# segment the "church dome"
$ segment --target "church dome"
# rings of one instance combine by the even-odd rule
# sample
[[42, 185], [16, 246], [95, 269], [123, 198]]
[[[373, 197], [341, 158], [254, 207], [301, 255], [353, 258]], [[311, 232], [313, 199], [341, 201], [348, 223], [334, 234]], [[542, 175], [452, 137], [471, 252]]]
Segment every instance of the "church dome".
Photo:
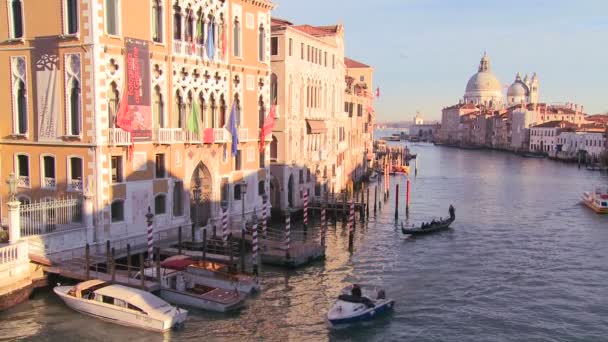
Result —
[[466, 102], [481, 103], [496, 103], [501, 101], [502, 95], [502, 87], [500, 82], [496, 76], [490, 71], [490, 61], [487, 55], [484, 53], [479, 65], [478, 72], [471, 77], [467, 83], [464, 97]]
[[515, 81], [508, 89], [507, 96], [515, 96], [513, 97], [520, 96], [528, 96], [528, 88], [524, 83], [520, 81]]

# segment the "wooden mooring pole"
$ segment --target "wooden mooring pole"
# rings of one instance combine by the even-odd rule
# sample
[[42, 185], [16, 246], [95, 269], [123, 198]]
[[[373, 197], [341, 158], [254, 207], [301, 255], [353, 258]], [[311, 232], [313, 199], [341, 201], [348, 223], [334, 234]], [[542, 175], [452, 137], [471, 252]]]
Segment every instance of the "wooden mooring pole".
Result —
[[207, 242], [207, 230], [205, 229], [203, 229], [203, 247], [202, 256], [203, 260], [206, 260]]
[[395, 220], [398, 220], [399, 204], [399, 186], [398, 182], [395, 186], [395, 215], [394, 213]]
[[156, 278], [159, 283], [159, 287], [161, 284], [161, 278], [160, 259], [160, 248], [158, 247], [153, 248], [155, 249], [154, 253], [156, 261]]
[[366, 188], [367, 195], [366, 193], [366, 207], [365, 205], [366, 211], [366, 216], [369, 217], [369, 212], [370, 194], [370, 190], [368, 185]]
[[85, 273], [85, 280], [89, 280], [90, 278], [90, 247], [88, 243], [85, 246], [85, 268], [86, 266]]
[[115, 254], [115, 249], [113, 248], [111, 248], [111, 258], [112, 258], [110, 270], [111, 270], [111, 282], [114, 283], [115, 283], [115, 273], [116, 269]]
[[146, 289], [145, 288], [145, 268], [144, 263], [145, 265], [144, 259], [144, 255], [145, 254], [141, 253], [139, 255], [139, 265], [140, 273], [139, 271], [140, 277], [140, 285], [142, 290]]
[[377, 211], [377, 201], [378, 187], [376, 183], [374, 190], [375, 188], [374, 193], [374, 215], [376, 215]]
[[130, 279], [131, 277], [131, 273], [132, 261], [130, 244], [127, 244], [127, 278]]
[[178, 228], [178, 254], [181, 255], [182, 253], [182, 228], [181, 224]]

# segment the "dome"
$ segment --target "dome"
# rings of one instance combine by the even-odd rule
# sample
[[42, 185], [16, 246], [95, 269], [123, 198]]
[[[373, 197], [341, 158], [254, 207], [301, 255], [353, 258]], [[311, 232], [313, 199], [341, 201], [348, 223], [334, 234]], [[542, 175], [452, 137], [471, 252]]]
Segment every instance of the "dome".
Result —
[[467, 84], [465, 94], [472, 94], [478, 93], [494, 92], [501, 93], [501, 85], [498, 79], [492, 72], [488, 71], [480, 71], [472, 76], [469, 80]]
[[523, 82], [519, 81], [516, 81], [509, 87], [507, 92], [507, 96], [519, 97], [520, 96], [528, 96], [529, 90], [528, 92], [528, 88]]

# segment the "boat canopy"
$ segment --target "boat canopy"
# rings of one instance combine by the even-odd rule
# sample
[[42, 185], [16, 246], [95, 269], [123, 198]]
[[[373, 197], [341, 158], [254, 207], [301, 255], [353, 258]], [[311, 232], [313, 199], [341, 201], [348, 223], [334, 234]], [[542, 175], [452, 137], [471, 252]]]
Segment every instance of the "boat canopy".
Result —
[[70, 290], [71, 295], [76, 296], [74, 297], [82, 298], [82, 295], [83, 291], [89, 290], [93, 290], [94, 291], [105, 286], [107, 286], [110, 284], [102, 280], [97, 279], [93, 279], [91, 280], [90, 280], [79, 283], [73, 287], [71, 291]]
[[193, 259], [187, 258], [184, 258], [180, 259], [166, 260], [161, 263], [161, 267], [162, 267], [175, 270], [183, 270], [190, 265], [194, 263]]
[[113, 298], [122, 300], [139, 308], [147, 312], [163, 307], [169, 306], [168, 303], [156, 296], [148, 292], [141, 290], [120, 285], [110, 285], [95, 291], [95, 293], [104, 296], [108, 296]]

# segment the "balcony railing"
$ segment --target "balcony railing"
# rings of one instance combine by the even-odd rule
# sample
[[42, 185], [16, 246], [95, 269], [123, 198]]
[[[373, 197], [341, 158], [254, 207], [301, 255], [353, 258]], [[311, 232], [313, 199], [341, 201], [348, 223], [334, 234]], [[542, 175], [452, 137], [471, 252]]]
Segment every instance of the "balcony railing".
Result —
[[30, 186], [30, 177], [28, 176], [18, 176], [18, 187], [24, 187], [29, 188]]
[[184, 142], [185, 140], [185, 132], [183, 129], [179, 128], [172, 130], [173, 142], [178, 143]]
[[249, 139], [248, 130], [247, 128], [239, 128], [238, 133], [239, 141], [245, 141]]
[[130, 133], [120, 128], [110, 128], [109, 131], [109, 141], [110, 145], [123, 146], [132, 144], [131, 143], [131, 137]]
[[190, 132], [191, 131], [186, 131], [184, 132], [185, 136], [185, 142], [191, 144], [200, 144], [202, 143], [202, 139], [200, 135], [201, 134]]
[[56, 186], [56, 179], [54, 178], [48, 177], [44, 177], [42, 187], [48, 189], [54, 189]]
[[185, 42], [178, 40], [174, 40], [173, 43], [173, 52], [176, 54], [184, 54], [185, 48]]
[[224, 128], [214, 128], [213, 132], [214, 136], [214, 142], [217, 143], [225, 143], [230, 141], [230, 135], [228, 131]]
[[160, 144], [170, 144], [178, 142], [182, 142], [174, 139], [180, 135], [176, 132], [180, 132], [183, 130], [179, 128], [159, 128], [154, 130], [153, 135], [153, 142]]
[[72, 180], [68, 180], [67, 189], [68, 191], [81, 192], [83, 191], [83, 181], [79, 179], [70, 179]]

